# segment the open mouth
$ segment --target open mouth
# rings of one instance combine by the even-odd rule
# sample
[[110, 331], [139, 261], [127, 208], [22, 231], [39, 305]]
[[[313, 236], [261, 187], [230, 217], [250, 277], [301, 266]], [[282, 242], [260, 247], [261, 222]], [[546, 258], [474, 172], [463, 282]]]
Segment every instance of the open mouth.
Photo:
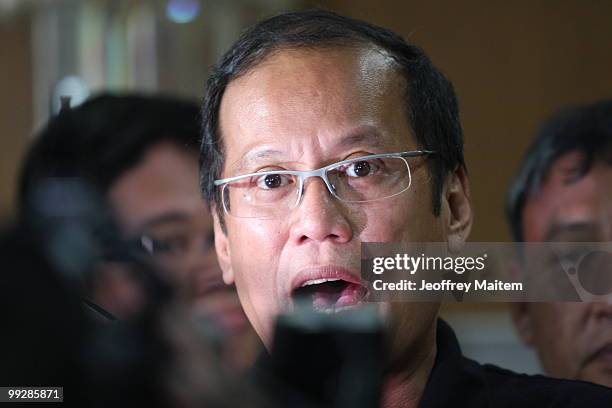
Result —
[[362, 284], [340, 278], [321, 278], [307, 280], [301, 283], [293, 289], [291, 296], [293, 300], [299, 303], [310, 305], [315, 310], [327, 313], [335, 313], [350, 309], [362, 304], [367, 294], [367, 289]]

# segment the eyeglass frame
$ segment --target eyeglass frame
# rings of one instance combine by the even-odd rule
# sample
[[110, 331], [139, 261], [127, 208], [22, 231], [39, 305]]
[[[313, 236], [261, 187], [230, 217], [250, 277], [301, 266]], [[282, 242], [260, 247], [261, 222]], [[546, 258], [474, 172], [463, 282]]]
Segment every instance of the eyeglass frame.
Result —
[[[424, 150], [416, 150], [394, 153], [386, 153], [369, 155], [347, 159], [313, 170], [302, 171], [298, 170], [274, 170], [249, 173], [222, 179], [213, 180], [216, 187], [224, 187], [231, 182], [254, 176], [277, 175], [292, 175], [297, 176], [299, 181], [298, 190], [299, 192], [293, 209], [298, 206], [304, 193], [304, 186], [307, 179], [313, 177], [318, 177], [322, 179], [331, 195], [342, 202], [353, 203], [363, 203], [376, 201], [393, 197], [409, 189], [411, 185], [411, 173], [409, 163], [405, 160], [410, 180], [408, 186], [403, 190], [393, 195], [372, 200], [356, 201], [345, 200], [339, 197], [335, 192], [327, 176], [327, 170], [346, 164], [361, 160], [388, 158], [401, 158], [426, 156], [436, 154], [436, 151]], [[228, 215], [238, 218], [262, 218], [260, 217], [241, 217], [234, 215], [227, 209], [225, 200], [221, 199], [224, 210]], [[220, 195], [223, 196], [223, 190]]]
[[[165, 254], [162, 252], [157, 252], [151, 247], [156, 242], [163, 241], [163, 239], [154, 238], [151, 233], [143, 233], [138, 235], [133, 241], [138, 247], [143, 249], [148, 256], [157, 257], [161, 257], [163, 256], [171, 258], [179, 259], [187, 254], [190, 254], [195, 246], [194, 242], [198, 241], [200, 237], [197, 238], [193, 236], [188, 237], [188, 242], [186, 247], [180, 250], [183, 253], [175, 253]], [[203, 240], [204, 245], [199, 249], [205, 253], [215, 248], [214, 239], [214, 234], [211, 230]]]
[[[598, 247], [588, 250], [583, 250], [584, 252], [580, 254], [577, 260], [568, 260], [566, 257], [555, 252], [555, 247], [568, 245], [567, 243], [557, 242], [550, 242], [551, 249], [558, 258], [558, 261], [562, 269], [565, 273], [570, 283], [573, 287], [581, 302], [608, 302], [612, 301], [612, 291], [605, 294], [595, 294], [585, 287], [580, 278], [580, 267], [585, 258], [590, 255], [597, 252], [604, 252], [610, 254], [610, 252]], [[580, 242], [578, 246], [583, 247], [589, 245], [591, 243]], [[602, 242], [595, 242], [601, 246]], [[609, 246], [605, 248], [609, 249]]]

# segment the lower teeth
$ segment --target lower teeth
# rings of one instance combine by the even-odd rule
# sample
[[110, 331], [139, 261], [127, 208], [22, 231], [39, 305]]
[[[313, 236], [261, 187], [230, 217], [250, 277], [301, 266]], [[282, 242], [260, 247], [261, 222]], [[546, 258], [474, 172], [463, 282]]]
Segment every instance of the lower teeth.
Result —
[[329, 307], [315, 307], [314, 309], [319, 312], [327, 314], [331, 314], [340, 313], [344, 311], [352, 309], [353, 308], [357, 306], [355, 305], [349, 305], [351, 306], [347, 306], [333, 307], [335, 306]]

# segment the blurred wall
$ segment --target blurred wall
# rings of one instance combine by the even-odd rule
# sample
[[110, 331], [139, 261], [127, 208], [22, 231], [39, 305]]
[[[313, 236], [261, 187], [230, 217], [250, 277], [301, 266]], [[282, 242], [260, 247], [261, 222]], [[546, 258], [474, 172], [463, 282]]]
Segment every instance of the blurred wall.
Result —
[[434, 0], [425, 1], [361, 0], [330, 0], [317, 2], [320, 6], [391, 28], [425, 49], [436, 65], [446, 73], [454, 84], [460, 100], [465, 136], [465, 145], [476, 217], [471, 237], [472, 241], [495, 241], [510, 239], [503, 215], [503, 201], [506, 188], [528, 143], [542, 120], [556, 110], [569, 104], [581, 103], [612, 96], [612, 1], [519, 1], [505, 2]]
[[17, 15], [0, 22], [0, 221], [13, 210], [13, 200], [15, 188], [15, 181], [21, 160], [31, 133], [32, 111], [31, 67], [30, 40], [30, 21], [28, 15]]

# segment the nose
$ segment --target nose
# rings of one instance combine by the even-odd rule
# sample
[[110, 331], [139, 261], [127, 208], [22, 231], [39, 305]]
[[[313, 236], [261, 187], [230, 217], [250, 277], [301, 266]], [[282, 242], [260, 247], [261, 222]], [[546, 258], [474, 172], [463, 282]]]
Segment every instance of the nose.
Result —
[[347, 216], [343, 203], [333, 197], [322, 179], [317, 177], [313, 177], [305, 180], [304, 190], [299, 204], [292, 214], [292, 223], [291, 234], [292, 238], [296, 243], [300, 244], [312, 241], [320, 242], [325, 241], [330, 241], [336, 243], [344, 243], [349, 242], [352, 238], [352, 231], [351, 224]]
[[597, 302], [592, 304], [591, 307], [592, 312], [597, 318], [601, 319], [612, 320], [612, 300], [608, 298], [606, 302]]

